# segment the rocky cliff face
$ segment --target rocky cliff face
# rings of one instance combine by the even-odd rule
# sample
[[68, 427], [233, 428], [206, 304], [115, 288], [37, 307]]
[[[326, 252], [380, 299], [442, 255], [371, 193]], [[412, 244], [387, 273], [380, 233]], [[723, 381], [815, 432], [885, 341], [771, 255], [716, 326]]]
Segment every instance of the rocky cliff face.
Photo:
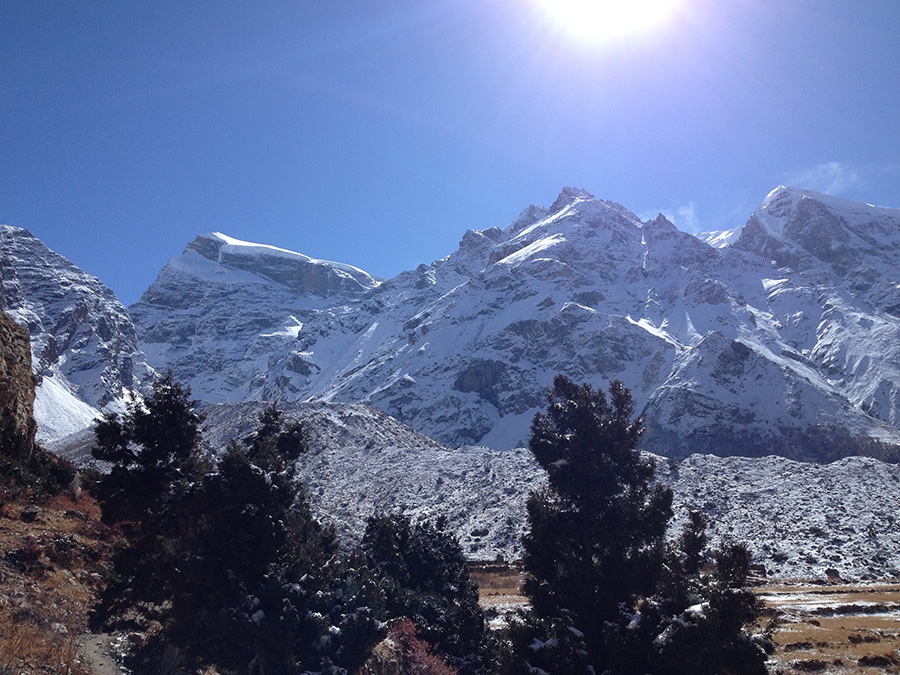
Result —
[[152, 373], [137, 345], [137, 335], [128, 313], [110, 290], [99, 281], [49, 249], [27, 230], [0, 225], [0, 303], [3, 309], [28, 331], [31, 340], [32, 366], [36, 381], [35, 415], [38, 421], [38, 440], [48, 441], [87, 426], [102, 410], [118, 410], [132, 392], [146, 385]]
[[4, 312], [0, 311], [0, 420], [11, 425], [12, 431], [26, 438], [29, 446], [34, 444], [36, 428], [33, 412], [35, 396], [31, 365], [31, 357], [30, 342], [27, 330], [17, 324]]
[[131, 310], [149, 360], [155, 367], [170, 367], [208, 403], [275, 399], [366, 402], [450, 446], [481, 444], [503, 449], [526, 444], [529, 424], [556, 372], [605, 388], [610, 379], [621, 379], [631, 390], [648, 425], [644, 448], [677, 458], [697, 451], [721, 454], [769, 454], [829, 423], [847, 427], [854, 434], [900, 443], [900, 320], [897, 315], [900, 261], [900, 213], [782, 187], [771, 194], [743, 228], [728, 239], [734, 244], [719, 249], [680, 231], [661, 216], [645, 223], [620, 205], [594, 198], [584, 190], [566, 189], [549, 208], [530, 206], [509, 226], [466, 231], [457, 252], [379, 284], [359, 270], [217, 235], [201, 236], [163, 269], [158, 279]]

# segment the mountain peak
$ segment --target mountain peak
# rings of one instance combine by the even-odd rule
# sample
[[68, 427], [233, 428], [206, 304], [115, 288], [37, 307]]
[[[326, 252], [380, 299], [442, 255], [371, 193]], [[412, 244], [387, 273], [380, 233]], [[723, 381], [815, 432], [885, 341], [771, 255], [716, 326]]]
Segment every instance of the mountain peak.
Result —
[[554, 213], [578, 201], [587, 201], [594, 200], [594, 195], [583, 189], [572, 187], [564, 187], [550, 208], [550, 212]]
[[782, 239], [785, 235], [785, 227], [788, 223], [797, 218], [800, 210], [817, 203], [819, 209], [824, 209], [843, 211], [857, 203], [802, 188], [790, 187], [780, 185], [768, 194], [755, 214], [767, 232], [778, 239]]
[[218, 232], [199, 235], [186, 246], [185, 253], [195, 252], [207, 260], [229, 269], [251, 273], [289, 287], [298, 292], [324, 296], [336, 291], [358, 292], [375, 288], [378, 284], [374, 277], [354, 266], [315, 258], [286, 249], [270, 245], [244, 241]]
[[0, 305], [13, 320], [27, 328], [31, 349], [31, 367], [35, 376], [34, 414], [38, 422], [37, 437], [40, 443], [60, 437], [88, 425], [103, 411], [116, 411], [123, 408], [126, 400], [148, 383], [153, 374], [137, 345], [138, 338], [128, 313], [109, 288], [62, 256], [52, 251], [31, 233], [23, 228], [0, 226]]
[[780, 185], [769, 193], [764, 200], [759, 210], [767, 210], [774, 215], [785, 216], [804, 202], [817, 202], [830, 209], [836, 211], [858, 213], [886, 213], [896, 215], [897, 209], [884, 208], [804, 188], [792, 187]]
[[677, 229], [674, 225], [665, 215], [660, 212], [657, 216], [643, 223], [642, 226], [649, 229], [657, 228], [668, 229]]

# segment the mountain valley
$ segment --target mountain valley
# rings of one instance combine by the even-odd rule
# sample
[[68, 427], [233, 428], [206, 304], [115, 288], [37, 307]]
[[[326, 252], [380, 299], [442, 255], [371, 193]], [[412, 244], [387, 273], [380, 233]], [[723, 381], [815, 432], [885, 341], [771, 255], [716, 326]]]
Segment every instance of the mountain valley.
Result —
[[352, 540], [372, 513], [400, 511], [422, 519], [444, 514], [472, 559], [517, 558], [528, 490], [541, 486], [542, 474], [526, 449], [531, 417], [545, 405], [544, 393], [558, 371], [602, 389], [618, 378], [631, 390], [647, 428], [641, 448], [658, 456], [660, 478], [676, 488], [676, 525], [692, 507], [710, 514], [714, 540], [747, 540], [770, 576], [866, 579], [900, 574], [900, 542], [894, 520], [900, 480], [894, 460], [899, 442], [900, 213], [796, 189], [776, 188], [742, 229], [701, 238], [679, 231], [662, 216], [645, 222], [619, 205], [567, 187], [551, 207], [528, 207], [509, 226], [466, 231], [457, 252], [384, 281], [356, 268], [217, 233], [200, 235], [166, 265], [139, 301], [126, 310], [103, 284], [48, 249], [28, 232], [3, 226], [2, 306], [31, 333], [39, 439], [59, 454], [85, 463], [92, 439], [90, 422], [102, 411], [117, 412], [167, 368], [190, 387], [207, 415], [206, 442], [213, 453], [249, 431], [264, 401], [272, 401], [309, 424], [313, 452], [302, 460], [304, 479], [317, 512]]

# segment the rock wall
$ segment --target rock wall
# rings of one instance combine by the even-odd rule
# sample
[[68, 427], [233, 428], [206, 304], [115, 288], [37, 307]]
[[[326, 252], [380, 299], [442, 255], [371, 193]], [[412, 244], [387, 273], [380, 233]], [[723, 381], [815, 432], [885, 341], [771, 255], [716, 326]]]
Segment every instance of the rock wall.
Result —
[[0, 310], [0, 420], [4, 421], [11, 420], [15, 430], [28, 438], [30, 443], [34, 442], [36, 430], [36, 423], [33, 416], [35, 392], [32, 370], [30, 341], [28, 331], [14, 322], [8, 315]]

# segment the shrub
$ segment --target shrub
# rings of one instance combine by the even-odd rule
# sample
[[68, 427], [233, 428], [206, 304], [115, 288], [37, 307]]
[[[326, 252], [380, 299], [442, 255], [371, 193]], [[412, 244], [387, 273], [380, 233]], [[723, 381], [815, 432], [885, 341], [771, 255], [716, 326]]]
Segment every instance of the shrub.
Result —
[[18, 498], [27, 497], [36, 501], [42, 501], [63, 491], [71, 482], [75, 475], [75, 470], [72, 464], [59, 458], [43, 449], [18, 430], [12, 420], [4, 417], [0, 421], [0, 491], [7, 502]]
[[383, 590], [385, 598], [385, 615], [387, 619], [409, 618], [417, 625], [420, 638], [435, 646], [448, 663], [463, 673], [478, 673], [484, 668], [485, 630], [484, 615], [478, 603], [477, 585], [470, 579], [466, 562], [458, 541], [447, 531], [442, 521], [413, 524], [407, 516], [390, 515], [370, 518], [361, 545], [361, 550], [373, 575]]

